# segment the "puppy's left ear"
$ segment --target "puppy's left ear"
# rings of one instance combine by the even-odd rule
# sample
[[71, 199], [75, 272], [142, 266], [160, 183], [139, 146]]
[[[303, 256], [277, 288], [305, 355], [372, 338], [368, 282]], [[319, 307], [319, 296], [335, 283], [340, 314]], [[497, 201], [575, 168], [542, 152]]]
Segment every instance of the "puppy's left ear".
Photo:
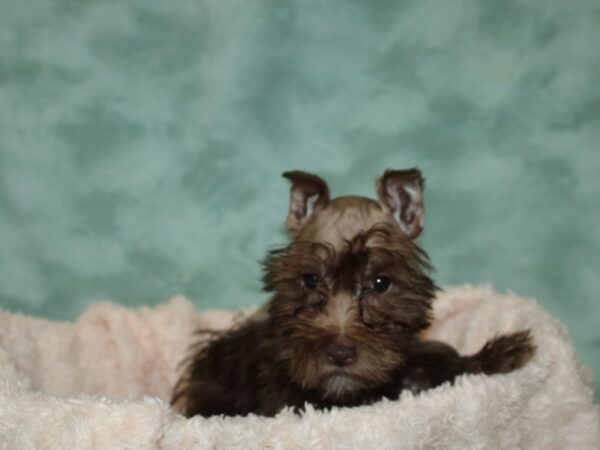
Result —
[[325, 181], [316, 175], [301, 171], [291, 171], [281, 174], [291, 182], [291, 188], [289, 212], [286, 222], [286, 226], [290, 232], [295, 233], [317, 212], [324, 208], [329, 203], [329, 189]]
[[416, 238], [422, 231], [424, 227], [424, 204], [423, 199], [424, 179], [418, 169], [414, 168], [406, 170], [392, 170], [388, 169], [377, 181], [377, 191], [380, 204], [390, 212], [394, 220], [405, 234], [412, 238]]

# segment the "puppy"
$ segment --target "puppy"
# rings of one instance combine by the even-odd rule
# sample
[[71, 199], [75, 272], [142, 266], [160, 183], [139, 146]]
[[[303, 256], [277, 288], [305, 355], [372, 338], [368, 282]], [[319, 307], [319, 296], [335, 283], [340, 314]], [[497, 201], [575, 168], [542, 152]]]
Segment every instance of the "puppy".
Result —
[[404, 388], [418, 392], [452, 380], [464, 373], [504, 374], [525, 365], [535, 352], [529, 330], [503, 335], [489, 341], [475, 355], [461, 356], [452, 347], [440, 342], [419, 340], [418, 334], [430, 325], [436, 287], [429, 274], [431, 268], [426, 254], [414, 241], [424, 228], [423, 178], [417, 169], [387, 171], [377, 180], [378, 201], [358, 196], [330, 198], [328, 185], [316, 175], [297, 171], [282, 174], [291, 182], [291, 199], [286, 225], [293, 240], [288, 246], [271, 251], [264, 262], [264, 290], [274, 294], [264, 309], [237, 328], [197, 344], [174, 391], [172, 404], [187, 416], [236, 415], [257, 414], [271, 416], [287, 406], [300, 412], [307, 401], [318, 408], [368, 404], [384, 398], [395, 399]]

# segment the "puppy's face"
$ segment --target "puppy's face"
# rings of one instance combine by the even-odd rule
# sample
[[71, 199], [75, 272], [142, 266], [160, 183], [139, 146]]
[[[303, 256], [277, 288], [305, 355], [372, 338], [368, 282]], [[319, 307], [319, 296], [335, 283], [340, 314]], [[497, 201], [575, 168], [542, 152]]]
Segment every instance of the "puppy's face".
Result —
[[289, 246], [270, 252], [265, 265], [265, 289], [275, 292], [269, 306], [269, 317], [278, 334], [285, 344], [279, 357], [287, 366], [291, 377], [303, 388], [317, 390], [324, 398], [335, 400], [349, 399], [365, 391], [391, 381], [394, 374], [402, 365], [414, 335], [429, 325], [431, 304], [435, 286], [427, 274], [428, 267], [427, 257], [413, 240], [423, 229], [422, 177], [417, 170], [387, 171], [377, 182], [379, 201], [361, 197], [342, 197], [330, 201], [327, 185], [317, 176], [300, 172], [283, 174], [292, 181], [290, 212], [286, 223], [294, 240]]

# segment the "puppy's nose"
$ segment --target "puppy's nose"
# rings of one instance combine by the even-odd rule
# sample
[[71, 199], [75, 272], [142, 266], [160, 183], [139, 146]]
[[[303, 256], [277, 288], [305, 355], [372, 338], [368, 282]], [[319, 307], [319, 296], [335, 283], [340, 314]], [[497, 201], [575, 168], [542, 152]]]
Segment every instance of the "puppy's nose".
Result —
[[351, 364], [355, 360], [356, 354], [356, 345], [351, 345], [335, 343], [331, 343], [326, 346], [325, 351], [326, 356], [329, 361], [334, 364], [338, 366], [343, 366]]

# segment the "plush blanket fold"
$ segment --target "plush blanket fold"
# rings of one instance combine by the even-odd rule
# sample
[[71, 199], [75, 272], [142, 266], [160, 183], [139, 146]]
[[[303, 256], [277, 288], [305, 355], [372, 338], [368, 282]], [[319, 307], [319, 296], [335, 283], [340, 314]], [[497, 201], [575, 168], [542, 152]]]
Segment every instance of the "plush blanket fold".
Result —
[[317, 411], [309, 407], [301, 418], [286, 409], [273, 418], [245, 417], [184, 418], [169, 407], [169, 395], [178, 375], [178, 367], [198, 328], [229, 328], [241, 314], [217, 310], [197, 311], [188, 300], [178, 297], [154, 308], [129, 309], [112, 303], [97, 303], [74, 322], [55, 322], [0, 311], [0, 449], [140, 449], [281, 448], [436, 449], [504, 448], [509, 449], [600, 449], [600, 415], [593, 399], [592, 373], [579, 363], [566, 330], [534, 301], [511, 294], [501, 295], [486, 287], [465, 286], [446, 289], [435, 302], [435, 323], [426, 336], [446, 341], [464, 353], [474, 352], [489, 338], [498, 333], [531, 328], [538, 350], [536, 357], [525, 368], [509, 374], [492, 376], [472, 375], [460, 377], [454, 385], [445, 385], [417, 396], [407, 392], [397, 401], [383, 401], [370, 406]]

